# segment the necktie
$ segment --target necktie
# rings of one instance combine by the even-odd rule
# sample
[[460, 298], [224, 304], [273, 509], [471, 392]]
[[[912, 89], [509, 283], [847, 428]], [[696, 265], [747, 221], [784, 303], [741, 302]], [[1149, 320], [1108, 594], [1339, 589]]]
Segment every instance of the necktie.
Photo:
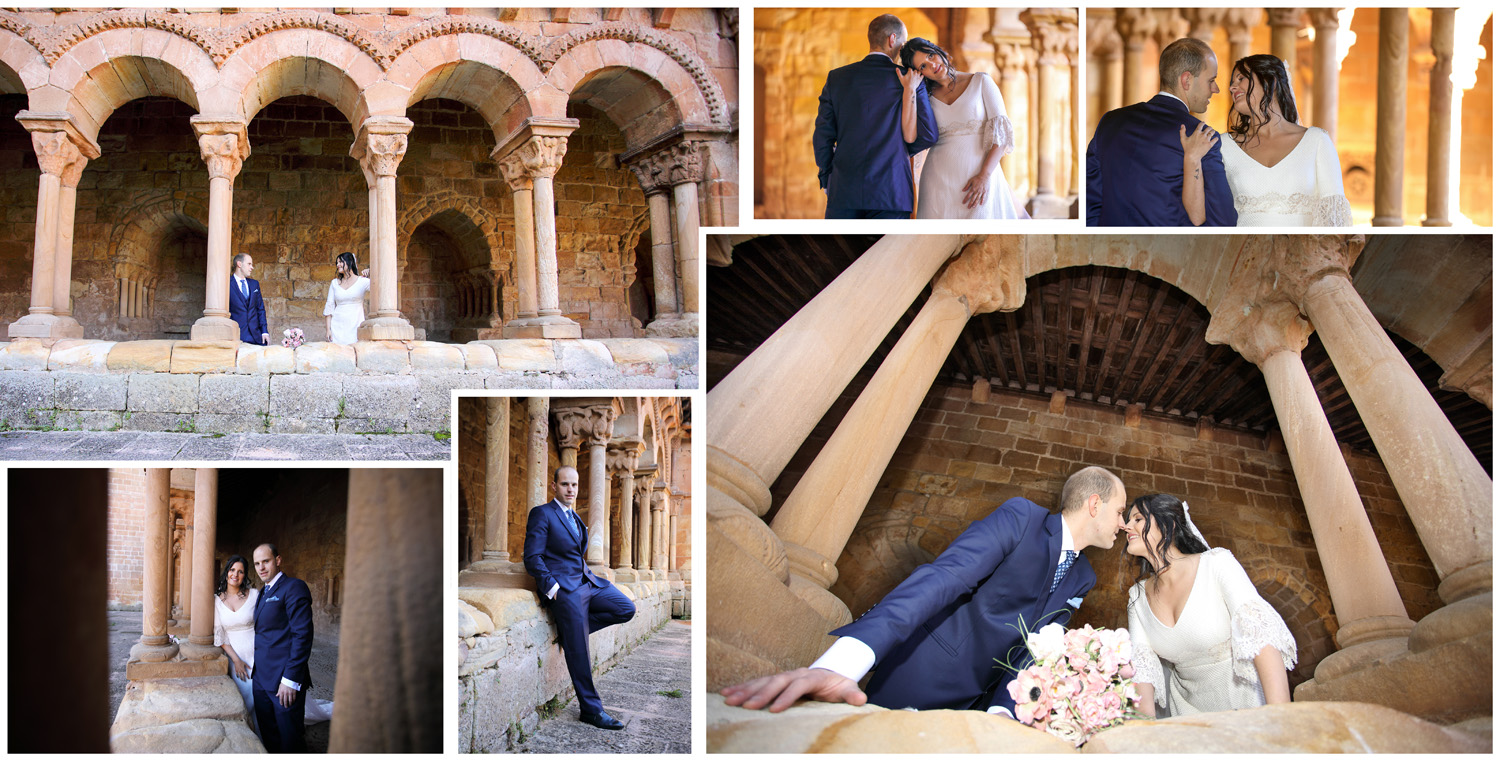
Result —
[[242, 293], [242, 297], [248, 298], [248, 288], [247, 281], [243, 279], [237, 279]]
[[1056, 590], [1061, 581], [1066, 575], [1074, 561], [1078, 553], [1072, 550], [1066, 550], [1064, 557], [1057, 567], [1049, 590], [1049, 594]]
[[565, 522], [575, 540], [581, 539], [581, 537], [577, 522], [576, 514], [571, 509], [563, 508], [563, 512], [565, 516]]

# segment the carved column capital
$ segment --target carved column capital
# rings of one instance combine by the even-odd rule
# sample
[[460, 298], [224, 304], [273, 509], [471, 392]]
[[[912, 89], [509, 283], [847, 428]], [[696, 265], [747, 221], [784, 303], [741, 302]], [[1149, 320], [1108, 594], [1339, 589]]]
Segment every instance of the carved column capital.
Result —
[[704, 166], [701, 141], [685, 141], [671, 146], [666, 152], [668, 182], [672, 185], [701, 182], [704, 178]]
[[1066, 63], [1070, 47], [1076, 52], [1076, 40], [1077, 22], [1076, 11], [1060, 9], [1029, 9], [1019, 13], [1020, 19], [1031, 33], [1033, 44], [1038, 54], [1037, 63], [1047, 65]]
[[1096, 21], [1091, 20], [1087, 29], [1087, 43], [1089, 56], [1107, 61], [1119, 60], [1123, 55], [1123, 42], [1119, 32], [1115, 27], [1114, 18], [1103, 18]]
[[359, 161], [368, 183], [372, 187], [380, 177], [394, 177], [408, 146], [408, 135], [414, 123], [408, 118], [391, 116], [371, 116], [361, 124], [349, 154]]
[[630, 437], [612, 440], [607, 444], [606, 457], [607, 469], [612, 473], [618, 475], [628, 474], [633, 475], [638, 464], [639, 458], [644, 449], [644, 444], [639, 438]]
[[553, 431], [558, 447], [564, 449], [577, 449], [588, 431], [589, 415], [587, 408], [579, 407], [557, 407], [552, 410], [554, 422]]
[[653, 153], [637, 157], [625, 165], [635, 176], [646, 195], [651, 195], [665, 192], [670, 189], [670, 184], [667, 179], [668, 173], [668, 166], [661, 153]]
[[533, 183], [531, 176], [527, 172], [519, 154], [514, 153], [497, 161], [501, 173], [513, 192], [523, 191], [532, 189]]
[[1273, 236], [1257, 247], [1247, 249], [1231, 274], [1231, 285], [1215, 305], [1205, 337], [1209, 343], [1230, 345], [1248, 360], [1259, 364], [1269, 355], [1281, 350], [1302, 351], [1312, 327], [1304, 314], [1304, 302], [1310, 286], [1330, 275], [1349, 279], [1349, 271], [1364, 243], [1364, 236], [1354, 235]]
[[592, 405], [586, 408], [587, 418], [585, 433], [591, 445], [604, 446], [608, 444], [613, 432], [613, 424], [618, 414], [612, 405], [608, 404]]
[[1340, 8], [1311, 8], [1306, 11], [1312, 26], [1318, 30], [1319, 34], [1332, 31], [1338, 28], [1340, 24], [1339, 17]]
[[1311, 323], [1302, 316], [1295, 305], [1285, 300], [1273, 300], [1231, 310], [1218, 310], [1212, 316], [1204, 340], [1214, 344], [1227, 344], [1247, 360], [1259, 366], [1271, 355], [1284, 351], [1300, 353], [1312, 331]]
[[1191, 25], [1189, 21], [1181, 15], [1178, 9], [1169, 8], [1167, 9], [1155, 9], [1156, 20], [1153, 35], [1160, 48], [1165, 48], [1169, 43], [1188, 35]]
[[1116, 10], [1115, 27], [1127, 48], [1140, 49], [1155, 30], [1156, 18], [1148, 8], [1121, 8]]
[[534, 136], [519, 145], [512, 155], [517, 156], [526, 174], [532, 179], [549, 178], [555, 175], [562, 165], [567, 148], [568, 138], [561, 136]]
[[1273, 27], [1284, 26], [1301, 27], [1304, 9], [1298, 8], [1266, 8], [1268, 24]]
[[652, 512], [660, 512], [665, 510], [667, 501], [666, 486], [664, 482], [656, 482], [650, 486], [651, 490], [650, 503]]
[[1192, 8], [1183, 10], [1190, 24], [1190, 35], [1197, 39], [1212, 43], [1215, 30], [1219, 27], [1225, 16], [1228, 9], [1224, 8]]
[[42, 173], [60, 177], [65, 184], [75, 188], [87, 160], [64, 132], [38, 132], [31, 133], [34, 150]]
[[934, 280], [933, 293], [947, 292], [962, 300], [968, 308], [970, 316], [997, 311], [1014, 311], [1025, 302], [1026, 290], [1021, 253], [1022, 239], [1016, 236], [985, 236], [966, 245], [957, 257], [946, 264]]
[[207, 166], [211, 179], [227, 178], [232, 182], [241, 170], [244, 161], [251, 153], [245, 123], [237, 119], [197, 115], [189, 119], [198, 139], [201, 157]]
[[1221, 22], [1225, 29], [1231, 43], [1249, 43], [1251, 39], [1251, 28], [1260, 22], [1261, 9], [1253, 8], [1231, 8], [1226, 11]]

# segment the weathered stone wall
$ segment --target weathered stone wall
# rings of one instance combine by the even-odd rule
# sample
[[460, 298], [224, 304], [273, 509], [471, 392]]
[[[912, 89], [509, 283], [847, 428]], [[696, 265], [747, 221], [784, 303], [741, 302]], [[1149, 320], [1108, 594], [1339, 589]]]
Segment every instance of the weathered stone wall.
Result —
[[[459, 651], [459, 752], [509, 752], [521, 738], [534, 732], [544, 714], [550, 715], [575, 696], [550, 614], [542, 611], [533, 592], [527, 590], [460, 588], [458, 621]], [[671, 618], [671, 592], [666, 581], [648, 581], [616, 585], [637, 605], [633, 620], [595, 632], [589, 639], [589, 650], [595, 675], [609, 669], [661, 627]]]
[[[1060, 414], [1049, 411], [1049, 398], [996, 390], [988, 403], [973, 402], [969, 388], [934, 387], [928, 394], [838, 561], [839, 578], [832, 589], [858, 617], [921, 564], [930, 561], [970, 524], [1010, 497], [1021, 496], [1055, 511], [1063, 480], [1083, 465], [1106, 466], [1123, 478], [1129, 498], [1162, 491], [1188, 500], [1195, 523], [1213, 546], [1229, 547], [1264, 596], [1286, 620], [1299, 644], [1299, 665], [1291, 677], [1293, 686], [1309, 678], [1316, 663], [1333, 650], [1331, 634], [1337, 629], [1324, 575], [1286, 453], [1268, 450], [1263, 436], [1212, 427], [1212, 440], [1201, 438], [1194, 426], [1146, 415], [1137, 427], [1125, 425], [1123, 409], [1070, 400]], [[1346, 458], [1410, 617], [1416, 621], [1439, 606], [1436, 574], [1378, 458], [1345, 450]], [[1126, 592], [1136, 576], [1119, 543], [1112, 549], [1084, 551], [1099, 580], [1072, 625], [1126, 626]], [[859, 379], [830, 410], [772, 488], [775, 510], [785, 499], [864, 385]]]
[[0, 94], [0, 314], [5, 321], [26, 314], [30, 302], [31, 252], [33, 246], [39, 173], [29, 134], [14, 117], [28, 105], [25, 95]]
[[108, 479], [107, 548], [108, 560], [108, 599], [111, 607], [135, 606], [137, 610], [142, 603], [142, 579], [144, 563], [145, 472], [140, 468], [110, 468]]

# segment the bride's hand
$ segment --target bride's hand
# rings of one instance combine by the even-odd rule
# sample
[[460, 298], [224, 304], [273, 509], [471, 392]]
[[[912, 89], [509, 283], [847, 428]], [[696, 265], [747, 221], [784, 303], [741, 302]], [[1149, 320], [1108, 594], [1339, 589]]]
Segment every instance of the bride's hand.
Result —
[[969, 208], [975, 208], [986, 203], [989, 190], [989, 176], [982, 172], [970, 178], [963, 188], [963, 196], [965, 205]]
[[910, 68], [906, 69], [904, 75], [899, 67], [897, 71], [897, 76], [902, 85], [904, 91], [909, 92], [913, 91], [922, 78], [921, 72], [914, 68]]
[[1179, 127], [1179, 135], [1185, 156], [1188, 160], [1198, 162], [1218, 141], [1218, 134], [1205, 123], [1200, 123], [1199, 127], [1189, 136], [1184, 124]]
[[238, 678], [242, 680], [249, 680], [249, 672], [248, 667], [244, 661], [236, 658], [233, 662], [234, 671]]

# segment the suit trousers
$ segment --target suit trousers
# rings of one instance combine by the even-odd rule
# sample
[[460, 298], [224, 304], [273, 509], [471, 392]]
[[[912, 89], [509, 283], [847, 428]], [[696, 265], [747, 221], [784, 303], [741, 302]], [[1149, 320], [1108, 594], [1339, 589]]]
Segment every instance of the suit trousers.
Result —
[[629, 621], [635, 615], [635, 605], [627, 596], [606, 582], [605, 588], [597, 588], [587, 583], [572, 591], [560, 590], [550, 606], [557, 626], [566, 664], [579, 702], [581, 714], [585, 716], [596, 716], [603, 712], [603, 705], [594, 686], [588, 644], [588, 636], [599, 629]]
[[874, 219], [878, 220], [899, 219], [910, 219], [911, 211], [855, 209], [836, 208], [830, 206], [825, 211], [825, 219]]
[[262, 743], [269, 753], [307, 753], [304, 732], [304, 723], [307, 688], [299, 690], [291, 706], [283, 708], [274, 691], [268, 692], [257, 687], [253, 690], [257, 724], [260, 730]]

